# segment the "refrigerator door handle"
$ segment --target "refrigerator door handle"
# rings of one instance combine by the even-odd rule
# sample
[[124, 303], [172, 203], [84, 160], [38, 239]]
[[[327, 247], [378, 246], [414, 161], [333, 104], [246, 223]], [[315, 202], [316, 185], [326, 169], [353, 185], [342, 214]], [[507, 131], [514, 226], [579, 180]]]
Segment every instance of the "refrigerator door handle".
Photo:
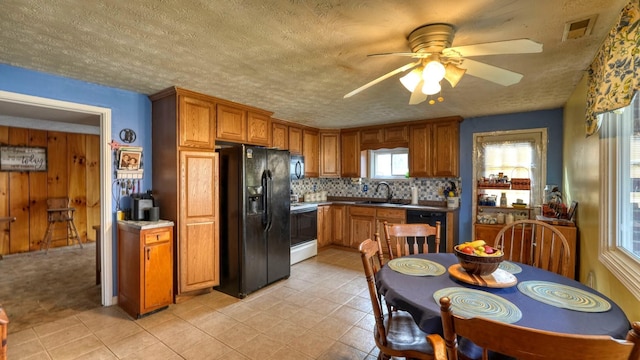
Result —
[[273, 213], [271, 208], [272, 204], [272, 190], [273, 180], [271, 171], [267, 169], [266, 171], [267, 179], [266, 197], [267, 199], [265, 208], [265, 212], [267, 217], [267, 225], [265, 229], [267, 231], [271, 229], [272, 225], [272, 217]]
[[262, 172], [261, 183], [263, 189], [262, 200], [262, 210], [263, 208], [262, 217], [262, 225], [264, 230], [266, 230], [268, 226], [268, 195], [269, 187], [267, 175], [267, 170]]

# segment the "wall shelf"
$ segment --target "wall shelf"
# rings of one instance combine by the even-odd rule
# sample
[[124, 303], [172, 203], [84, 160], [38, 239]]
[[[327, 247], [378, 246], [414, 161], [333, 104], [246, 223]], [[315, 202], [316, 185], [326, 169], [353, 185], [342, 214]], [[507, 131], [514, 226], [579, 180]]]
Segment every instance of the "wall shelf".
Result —
[[116, 178], [119, 179], [142, 179], [143, 177], [143, 169], [139, 169], [137, 170], [116, 170]]

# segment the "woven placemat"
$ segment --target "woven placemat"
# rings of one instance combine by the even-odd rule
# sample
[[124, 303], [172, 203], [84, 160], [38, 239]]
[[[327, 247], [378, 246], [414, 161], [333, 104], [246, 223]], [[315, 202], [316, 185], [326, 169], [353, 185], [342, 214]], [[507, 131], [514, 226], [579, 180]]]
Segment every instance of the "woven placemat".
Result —
[[512, 262], [506, 261], [502, 261], [499, 266], [499, 270], [500, 269], [504, 270], [512, 274], [517, 274], [522, 272], [522, 268], [518, 265]]
[[574, 287], [556, 283], [544, 281], [537, 281], [534, 280], [521, 282], [517, 285], [518, 289], [524, 294], [536, 300], [552, 306], [583, 312], [604, 312], [611, 309], [611, 304], [603, 298], [595, 294]]
[[507, 323], [514, 323], [520, 320], [522, 316], [522, 312], [516, 305], [501, 297], [484, 291], [459, 287], [451, 287], [438, 290], [433, 295], [434, 299], [438, 304], [441, 297], [446, 296], [450, 298], [453, 313], [466, 318], [481, 317], [487, 318]]
[[397, 258], [389, 261], [387, 264], [392, 270], [408, 275], [417, 276], [436, 276], [444, 274], [446, 270], [441, 264], [426, 259], [410, 258]]

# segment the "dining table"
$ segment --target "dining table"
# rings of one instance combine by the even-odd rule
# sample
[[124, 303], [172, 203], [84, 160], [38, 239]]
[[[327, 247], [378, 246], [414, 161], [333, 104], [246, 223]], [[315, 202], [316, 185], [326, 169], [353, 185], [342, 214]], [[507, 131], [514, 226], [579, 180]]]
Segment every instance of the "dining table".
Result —
[[[483, 281], [460, 275], [458, 258], [452, 253], [428, 253], [411, 255], [391, 260], [376, 273], [376, 283], [379, 292], [388, 304], [410, 313], [423, 332], [442, 334], [439, 298], [444, 295], [452, 297], [452, 310], [466, 317], [483, 316], [530, 328], [564, 333], [594, 335], [609, 335], [617, 339], [624, 339], [631, 327], [630, 322], [620, 307], [604, 295], [577, 281], [546, 270], [520, 263], [503, 261], [498, 270], [488, 277], [489, 281]], [[494, 282], [491, 277], [499, 274], [502, 280]]]

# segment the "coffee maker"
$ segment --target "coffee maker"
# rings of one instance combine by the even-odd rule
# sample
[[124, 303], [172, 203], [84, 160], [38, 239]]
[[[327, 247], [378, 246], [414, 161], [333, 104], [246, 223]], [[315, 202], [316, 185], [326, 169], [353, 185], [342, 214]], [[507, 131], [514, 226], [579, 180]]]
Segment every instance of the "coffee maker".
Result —
[[145, 193], [137, 193], [131, 194], [132, 201], [131, 214], [131, 220], [138, 221], [157, 221], [158, 219], [159, 212], [157, 207], [154, 207], [154, 200], [150, 190]]

